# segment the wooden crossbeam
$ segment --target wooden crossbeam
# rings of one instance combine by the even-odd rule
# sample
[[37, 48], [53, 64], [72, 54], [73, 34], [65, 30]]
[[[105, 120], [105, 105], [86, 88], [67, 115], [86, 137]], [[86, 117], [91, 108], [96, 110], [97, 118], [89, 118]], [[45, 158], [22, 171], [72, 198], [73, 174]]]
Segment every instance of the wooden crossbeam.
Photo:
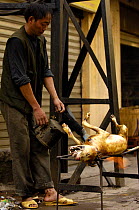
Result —
[[96, 14], [96, 17], [93, 22], [89, 32], [86, 38], [79, 25], [72, 11], [66, 1], [66, 0], [64, 2], [64, 6], [67, 12], [75, 27], [80, 37], [84, 44], [82, 49], [81, 50], [80, 54], [76, 62], [75, 66], [73, 70], [67, 86], [68, 90], [65, 92], [67, 92], [66, 96], [69, 97], [76, 80], [82, 65], [88, 51], [97, 68], [103, 80], [107, 87], [107, 79], [105, 74], [101, 66], [92, 49], [90, 45], [98, 27], [99, 21], [100, 23], [101, 15], [100, 7], [99, 6], [98, 10]]
[[68, 3], [81, 2], [83, 0], [67, 0]]
[[[115, 64], [114, 51], [112, 34], [111, 21], [110, 16], [111, 18], [110, 9], [110, 1], [105, 0], [101, 0], [101, 4], [102, 18], [103, 25], [104, 39], [105, 50], [106, 62], [106, 66], [108, 82], [108, 89], [110, 101], [110, 107], [111, 113], [115, 115], [118, 123], [120, 123], [119, 114], [118, 95], [117, 91], [116, 74]], [[116, 131], [116, 129], [113, 125], [112, 127], [112, 132], [115, 133]]]
[[109, 104], [110, 102], [110, 100], [108, 99], [92, 99], [86, 98], [88, 99], [84, 98], [70, 98], [62, 97], [62, 102], [63, 100], [64, 104]]
[[[23, 9], [27, 8], [25, 7], [30, 3], [0, 3], [0, 10], [16, 10], [19, 9], [17, 10]], [[50, 8], [55, 9], [56, 7], [55, 3], [44, 3]]]
[[109, 124], [111, 119], [110, 118], [111, 114], [110, 109], [109, 109], [104, 118], [102, 122], [99, 127], [103, 129], [103, 130], [107, 130], [105, 129], [107, 128]]
[[0, 3], [0, 10], [12, 10], [23, 9], [29, 4], [27, 3]]

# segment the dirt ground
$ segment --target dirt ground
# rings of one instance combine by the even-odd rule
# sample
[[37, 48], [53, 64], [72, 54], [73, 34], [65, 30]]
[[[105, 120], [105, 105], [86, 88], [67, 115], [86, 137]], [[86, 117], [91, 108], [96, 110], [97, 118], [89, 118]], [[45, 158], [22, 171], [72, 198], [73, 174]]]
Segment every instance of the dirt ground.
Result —
[[[139, 209], [139, 183], [138, 179], [125, 178], [125, 186], [123, 187], [108, 187], [108, 185], [104, 177], [103, 180], [103, 209], [108, 210], [118, 210], [116, 209], [123, 210], [134, 210]], [[64, 210], [96, 210], [101, 209], [100, 195], [99, 193], [89, 192], [83, 192], [79, 191], [81, 192], [73, 192], [69, 194], [66, 195], [66, 197], [71, 198], [78, 202], [78, 204], [74, 206], [59, 206], [59, 208], [57, 209]], [[94, 167], [86, 166], [84, 170], [81, 175], [81, 184], [86, 185], [99, 186], [99, 170], [97, 166]], [[125, 161], [125, 170], [124, 168], [125, 173], [129, 173], [136, 174], [138, 173], [137, 162], [136, 157], [132, 154], [128, 155], [126, 155], [124, 159]], [[19, 204], [20, 200], [20, 198], [15, 195], [14, 190], [14, 186], [6, 186], [0, 185], [0, 196], [4, 196], [5, 198], [9, 196], [16, 199], [17, 204]], [[104, 166], [107, 171], [113, 171], [114, 166], [113, 162], [104, 161]], [[65, 179], [70, 177], [74, 171], [76, 167], [77, 166], [70, 166], [68, 174], [62, 174], [62, 178]], [[56, 209], [56, 206], [45, 206], [43, 202], [39, 204], [39, 208], [37, 209], [46, 210], [51, 210]], [[115, 178], [111, 178], [111, 179], [115, 184]], [[20, 208], [16, 208], [14, 209], [18, 209]]]

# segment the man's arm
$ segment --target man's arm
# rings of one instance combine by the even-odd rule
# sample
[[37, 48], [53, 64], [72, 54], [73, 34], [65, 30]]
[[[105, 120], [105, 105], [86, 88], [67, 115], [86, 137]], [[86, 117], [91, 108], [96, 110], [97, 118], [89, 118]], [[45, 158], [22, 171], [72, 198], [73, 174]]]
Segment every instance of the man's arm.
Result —
[[17, 86], [17, 88], [19, 88], [22, 94], [31, 106], [32, 107], [34, 116], [37, 124], [40, 125], [48, 123], [48, 120], [46, 115], [42, 109], [40, 107], [33, 93], [32, 88], [30, 84], [30, 79], [26, 74], [27, 65], [25, 52], [22, 44], [21, 40], [17, 38], [13, 38], [9, 40], [7, 44], [8, 55], [10, 66], [11, 76], [13, 80], [13, 81]]
[[44, 76], [44, 85], [45, 87], [48, 91], [53, 101], [54, 107], [55, 105], [55, 110], [56, 112], [60, 112], [61, 113], [65, 111], [65, 109], [64, 105], [60, 100], [56, 92], [54, 84], [53, 77], [54, 76], [48, 66], [48, 59], [46, 47], [46, 42], [44, 45], [44, 52], [45, 60], [44, 58], [45, 62], [44, 74], [43, 78]]
[[54, 107], [55, 105], [55, 110], [56, 112], [60, 112], [61, 113], [65, 111], [65, 109], [64, 105], [60, 100], [56, 92], [54, 85], [53, 78], [51, 77], [45, 77], [44, 80], [44, 85], [45, 87], [48, 91], [53, 101]]
[[36, 99], [33, 93], [30, 83], [29, 83], [27, 84], [26, 84], [20, 87], [20, 90], [22, 94], [31, 106], [33, 109], [33, 113], [37, 124], [40, 125], [47, 124], [48, 122], [48, 121], [47, 117], [45, 113], [41, 108]]

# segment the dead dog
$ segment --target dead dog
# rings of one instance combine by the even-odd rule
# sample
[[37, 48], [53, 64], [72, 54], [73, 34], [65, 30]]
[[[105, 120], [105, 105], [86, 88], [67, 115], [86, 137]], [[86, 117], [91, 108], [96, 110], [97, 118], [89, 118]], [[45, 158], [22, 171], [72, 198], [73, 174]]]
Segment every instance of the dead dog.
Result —
[[83, 143], [76, 138], [73, 134], [68, 126], [64, 123], [62, 126], [64, 130], [68, 135], [71, 139], [72, 138], [77, 145], [75, 146], [71, 146], [70, 148], [70, 152], [73, 157], [77, 160], [79, 160], [87, 163], [91, 163], [96, 157], [100, 157], [119, 154], [126, 150], [127, 149], [128, 139], [128, 128], [124, 125], [120, 125], [118, 124], [114, 115], [111, 115], [111, 119], [114, 123], [118, 131], [119, 131], [118, 134], [111, 134], [108, 132], [98, 127], [92, 125], [87, 122], [88, 118], [91, 116], [88, 112], [85, 118], [82, 123], [83, 125], [84, 126], [93, 130], [96, 131], [96, 135], [91, 135], [87, 138], [85, 142]]

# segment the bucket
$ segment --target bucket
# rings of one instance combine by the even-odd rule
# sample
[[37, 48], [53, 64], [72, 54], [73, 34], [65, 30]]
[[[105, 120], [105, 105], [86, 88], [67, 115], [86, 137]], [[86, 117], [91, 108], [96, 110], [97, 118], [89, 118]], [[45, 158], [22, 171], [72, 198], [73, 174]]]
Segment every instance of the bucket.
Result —
[[36, 137], [41, 143], [42, 144], [46, 147], [50, 149], [57, 143], [60, 139], [61, 138], [66, 134], [63, 129], [61, 125], [60, 125], [58, 121], [51, 119], [49, 120], [49, 125], [36, 126], [34, 129], [36, 136]]

